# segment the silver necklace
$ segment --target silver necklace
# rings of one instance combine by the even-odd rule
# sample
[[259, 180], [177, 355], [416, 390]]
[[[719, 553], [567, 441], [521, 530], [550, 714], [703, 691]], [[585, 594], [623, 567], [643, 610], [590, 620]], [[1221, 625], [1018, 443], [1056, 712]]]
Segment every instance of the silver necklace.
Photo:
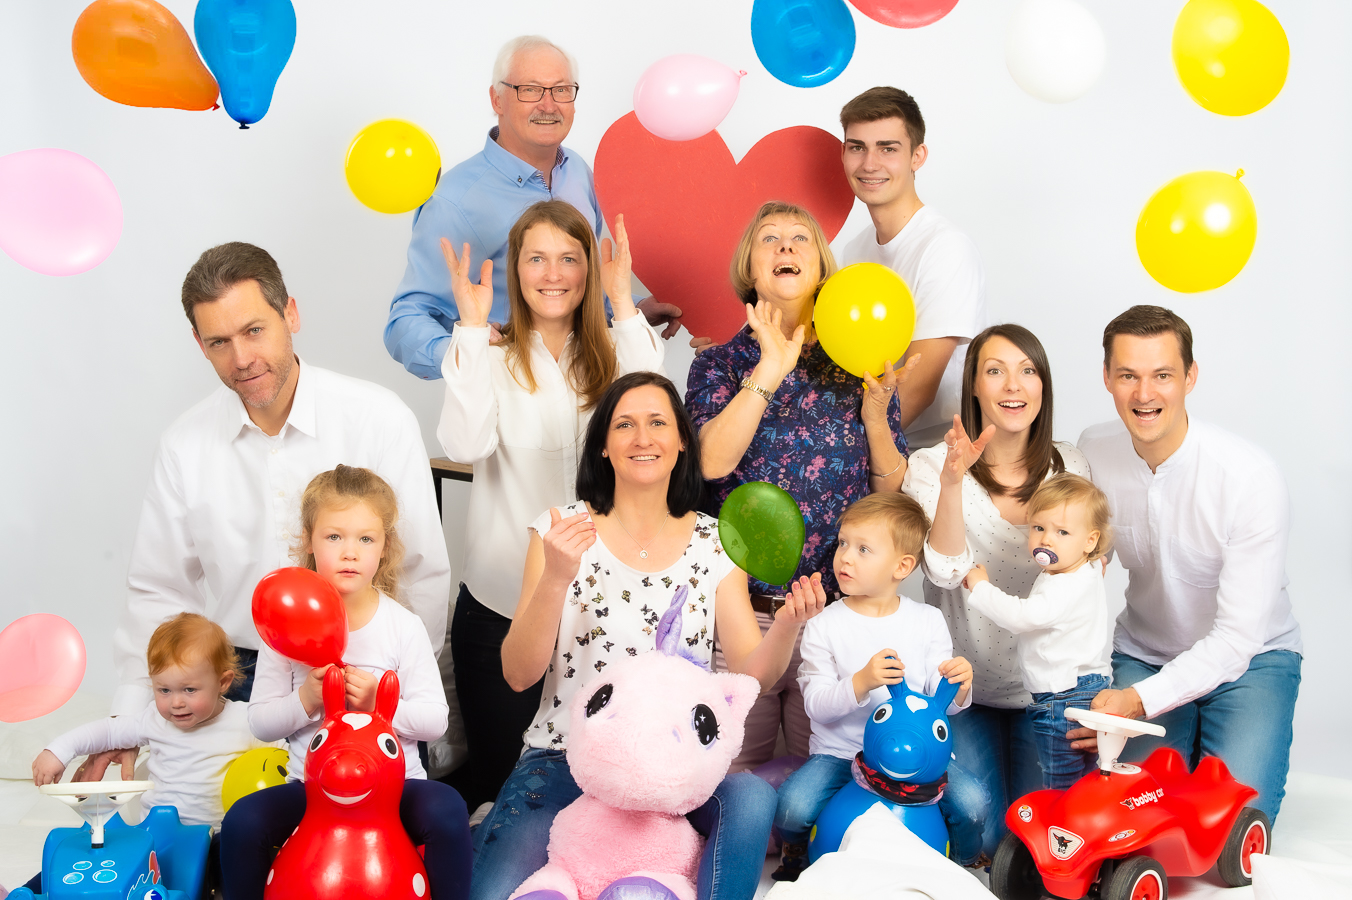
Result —
[[665, 523], [670, 517], [669, 510], [653, 539], [650, 540], [647, 545], [642, 544], [628, 531], [623, 522], [616, 513], [615, 518], [627, 535], [640, 547], [639, 555], [641, 559], [648, 559], [647, 547], [653, 543], [661, 533], [665, 525]]

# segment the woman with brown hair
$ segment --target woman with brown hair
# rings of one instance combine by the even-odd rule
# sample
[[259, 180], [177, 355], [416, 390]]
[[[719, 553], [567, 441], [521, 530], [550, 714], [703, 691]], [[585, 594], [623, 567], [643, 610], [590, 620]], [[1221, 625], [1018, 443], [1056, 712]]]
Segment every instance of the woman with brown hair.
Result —
[[[985, 783], [995, 809], [1006, 809], [1015, 798], [1043, 786], [1034, 736], [1023, 709], [1032, 701], [1022, 682], [1015, 636], [968, 606], [961, 585], [968, 568], [957, 561], [969, 547], [976, 563], [986, 567], [991, 582], [1003, 593], [1024, 597], [1042, 570], [1027, 552], [1027, 502], [1047, 477], [1066, 471], [1089, 478], [1086, 459], [1072, 444], [1053, 441], [1053, 395], [1051, 375], [1045, 351], [1035, 335], [1019, 325], [1005, 324], [987, 328], [971, 341], [965, 358], [960, 413], [943, 444], [913, 452], [902, 488], [920, 503], [933, 522], [925, 550], [925, 600], [945, 613], [956, 653], [971, 661], [975, 672], [972, 707], [952, 720], [957, 761]], [[982, 850], [991, 857], [1004, 831], [1003, 816], [988, 816]]]
[[[493, 798], [521, 752], [523, 731], [529, 725], [540, 701], [540, 684], [518, 694], [504, 681], [500, 652], [519, 598], [528, 542], [527, 526], [545, 509], [574, 503], [578, 453], [594, 405], [615, 377], [636, 370], [662, 371], [664, 352], [661, 341], [634, 306], [630, 292], [630, 255], [622, 216], [616, 219], [614, 251], [607, 240], [599, 253], [590, 224], [570, 203], [550, 200], [532, 204], [510, 230], [506, 263], [510, 316], [499, 343], [491, 345], [488, 319], [493, 297], [491, 260], [481, 263], [479, 284], [472, 284], [468, 244], [460, 255], [444, 238], [442, 243], [460, 316], [441, 367], [447, 388], [437, 436], [449, 458], [475, 467], [468, 509], [464, 571], [450, 631], [456, 682], [469, 747], [467, 797], [470, 808]], [[614, 314], [613, 327], [607, 328], [604, 300], [608, 293]]]

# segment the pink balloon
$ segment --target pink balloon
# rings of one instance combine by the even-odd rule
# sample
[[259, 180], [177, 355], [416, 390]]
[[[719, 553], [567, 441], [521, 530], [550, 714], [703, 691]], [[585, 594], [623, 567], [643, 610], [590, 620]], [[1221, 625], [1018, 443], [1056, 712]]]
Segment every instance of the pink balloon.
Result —
[[114, 185], [102, 169], [84, 157], [67, 150], [50, 148], [21, 151], [0, 158], [0, 248], [22, 265], [42, 274], [62, 276], [82, 273], [100, 264], [114, 249], [120, 237], [123, 221], [122, 205]]
[[849, 0], [858, 10], [876, 21], [889, 26], [901, 28], [919, 28], [933, 23], [948, 14], [959, 0]]
[[638, 80], [633, 95], [634, 110], [643, 127], [657, 137], [674, 141], [694, 140], [714, 130], [729, 112], [737, 97], [741, 77], [746, 75], [745, 71], [734, 71], [715, 61], [698, 55], [680, 54], [663, 58], [648, 68]]
[[86, 664], [85, 646], [76, 628], [60, 616], [39, 613], [19, 618], [0, 632], [0, 721], [14, 723], [42, 716], [58, 708], [72, 696], [82, 681]]

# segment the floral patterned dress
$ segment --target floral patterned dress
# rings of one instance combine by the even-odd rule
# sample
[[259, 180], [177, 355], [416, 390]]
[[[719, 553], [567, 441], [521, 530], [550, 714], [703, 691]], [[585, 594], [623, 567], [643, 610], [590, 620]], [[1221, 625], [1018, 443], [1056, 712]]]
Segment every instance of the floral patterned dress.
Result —
[[[806, 525], [805, 547], [795, 578], [821, 571], [827, 592], [838, 590], [832, 566], [838, 519], [849, 505], [870, 493], [868, 446], [860, 409], [864, 393], [863, 381], [835, 365], [817, 342], [803, 347], [796, 365], [777, 389], [743, 458], [727, 477], [707, 482], [702, 510], [714, 517], [732, 490], [745, 483], [762, 480], [780, 486], [797, 500]], [[750, 328], [744, 327], [732, 340], [698, 355], [689, 370], [685, 403], [699, 429], [726, 407], [760, 360], [760, 347]], [[890, 430], [899, 449], [906, 455], [907, 445], [900, 423], [899, 401], [893, 396], [887, 412]], [[783, 585], [770, 585], [751, 578], [751, 593], [782, 595]]]

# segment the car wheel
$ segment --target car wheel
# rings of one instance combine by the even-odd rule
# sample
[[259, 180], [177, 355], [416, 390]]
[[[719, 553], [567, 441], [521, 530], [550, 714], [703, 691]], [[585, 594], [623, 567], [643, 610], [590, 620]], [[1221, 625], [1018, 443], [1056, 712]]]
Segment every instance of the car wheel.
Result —
[[1043, 881], [1030, 852], [1024, 843], [1013, 833], [1007, 833], [998, 847], [991, 866], [989, 880], [990, 890], [1001, 900], [1039, 900], [1044, 894]]
[[1100, 895], [1101, 900], [1167, 900], [1168, 884], [1164, 869], [1158, 861], [1146, 856], [1134, 856], [1120, 862], [1115, 868], [1110, 878], [1103, 884]]
[[1267, 854], [1270, 850], [1270, 821], [1262, 811], [1248, 807], [1243, 810], [1233, 826], [1217, 863], [1218, 874], [1230, 887], [1248, 886], [1252, 880], [1251, 856], [1258, 854]]

